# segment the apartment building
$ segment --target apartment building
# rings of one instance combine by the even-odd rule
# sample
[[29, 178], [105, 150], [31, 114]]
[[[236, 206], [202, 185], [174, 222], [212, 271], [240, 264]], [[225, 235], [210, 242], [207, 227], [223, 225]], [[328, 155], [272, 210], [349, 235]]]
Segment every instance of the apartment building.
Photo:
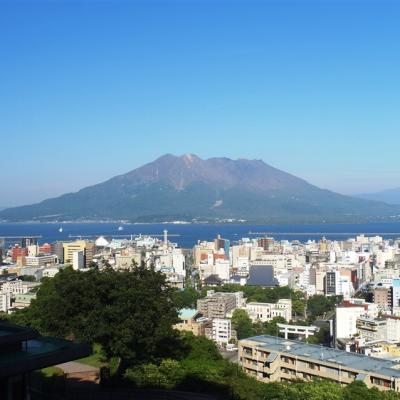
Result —
[[29, 256], [29, 255], [25, 257], [25, 260], [26, 266], [31, 267], [53, 266], [58, 263], [58, 260], [56, 255], [45, 255]]
[[361, 317], [357, 319], [356, 325], [357, 331], [360, 337], [364, 338], [366, 342], [385, 340], [391, 341], [398, 342], [400, 341], [400, 318], [390, 315], [383, 315], [382, 317], [372, 318]]
[[212, 326], [206, 328], [205, 333], [206, 331], [206, 337], [214, 341], [218, 344], [228, 344], [230, 340], [236, 337], [235, 331], [232, 330], [231, 319], [215, 318], [212, 322]]
[[361, 336], [365, 338], [367, 342], [387, 339], [387, 323], [386, 319], [382, 318], [371, 318], [365, 317], [363, 318], [361, 317], [357, 319], [356, 324], [357, 333]]
[[222, 319], [226, 317], [227, 313], [228, 313], [237, 307], [237, 297], [236, 293], [225, 293], [209, 291], [207, 297], [197, 300], [197, 309], [204, 317], [213, 319], [218, 318]]
[[390, 287], [378, 286], [373, 289], [373, 302], [379, 306], [381, 310], [386, 310], [391, 308], [392, 304], [392, 300], [391, 289]]
[[400, 364], [394, 361], [375, 358], [339, 350], [271, 336], [265, 335], [250, 338], [239, 341], [239, 349], [238, 353], [239, 363], [245, 372], [263, 382], [303, 380], [309, 381], [318, 378], [328, 379], [343, 385], [349, 384], [355, 380], [363, 381], [369, 388], [374, 387], [380, 390], [394, 390], [398, 392], [400, 388]]

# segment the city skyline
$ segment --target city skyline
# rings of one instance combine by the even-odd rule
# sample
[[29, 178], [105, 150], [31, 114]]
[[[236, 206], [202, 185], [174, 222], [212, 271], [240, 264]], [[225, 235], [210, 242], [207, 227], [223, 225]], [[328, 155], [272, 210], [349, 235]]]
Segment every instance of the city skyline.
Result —
[[83, 188], [131, 170], [166, 153], [194, 153], [203, 158], [219, 157], [258, 159], [300, 177], [320, 187], [346, 194], [371, 192], [400, 186], [397, 150], [400, 140], [397, 112], [400, 92], [398, 74], [400, 58], [398, 48], [400, 5], [390, 1], [346, 2], [289, 1], [185, 2], [178, 1], [158, 2], [16, 2], [1, 2], [0, 32], [5, 39], [0, 45], [3, 62], [0, 66], [2, 97], [0, 101], [0, 126], [4, 143], [0, 165], [3, 170], [4, 191], [0, 206], [11, 206], [31, 203]]

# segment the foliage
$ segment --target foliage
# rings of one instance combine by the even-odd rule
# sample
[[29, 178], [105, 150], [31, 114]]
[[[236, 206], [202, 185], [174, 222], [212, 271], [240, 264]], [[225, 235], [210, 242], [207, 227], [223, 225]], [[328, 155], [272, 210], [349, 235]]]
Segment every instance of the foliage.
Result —
[[307, 301], [307, 309], [310, 319], [314, 320], [318, 317], [323, 315], [325, 313], [333, 310], [336, 304], [340, 302], [342, 298], [341, 296], [333, 296], [327, 297], [323, 295], [312, 295]]
[[107, 359], [113, 357], [120, 357], [124, 364], [136, 362], [160, 361], [163, 357], [174, 356], [180, 351], [178, 333], [171, 327], [177, 320], [177, 314], [172, 301], [172, 290], [166, 284], [164, 275], [141, 266], [128, 271], [116, 271], [108, 267], [101, 271], [94, 269], [83, 272], [67, 268], [59, 272], [54, 278], [44, 281], [30, 307], [11, 315], [12, 322], [35, 327], [41, 334], [73, 338], [101, 345]]
[[253, 336], [255, 332], [252, 322], [248, 314], [245, 310], [241, 309], [235, 309], [233, 313], [231, 321], [234, 329], [236, 330], [238, 339], [241, 339]]
[[258, 302], [275, 303], [280, 299], [292, 299], [292, 310], [295, 315], [304, 315], [306, 303], [305, 297], [303, 292], [291, 289], [287, 286], [283, 286], [271, 288], [265, 288], [261, 286], [243, 286], [236, 284], [226, 284], [218, 287], [204, 287], [201, 292], [201, 297], [205, 297], [207, 290], [213, 290], [221, 292], [235, 292], [242, 291], [248, 302]]
[[310, 336], [308, 337], [307, 342], [313, 344], [322, 344], [329, 345], [331, 339], [330, 334], [330, 330], [328, 327], [324, 326], [320, 327], [319, 331], [314, 334], [316, 335]]
[[35, 282], [36, 281], [36, 277], [32, 275], [22, 275], [17, 278], [23, 281], [31, 282]]
[[92, 354], [88, 356], [78, 360], [78, 362], [95, 367], [99, 368], [105, 366], [107, 361], [104, 353], [101, 347], [98, 343], [94, 343], [92, 347]]
[[264, 323], [264, 327], [263, 334], [266, 334], [274, 336], [278, 336], [280, 335], [279, 332], [278, 323], [287, 323], [287, 322], [283, 317], [277, 316], [278, 317], [274, 317], [271, 321]]
[[343, 387], [333, 382], [327, 380], [303, 381], [297, 381], [290, 383], [280, 382], [262, 383], [247, 375], [241, 370], [239, 366], [222, 359], [214, 343], [202, 337], [196, 337], [191, 334], [184, 334], [183, 339], [188, 352], [184, 358], [177, 360], [166, 359], [158, 364], [151, 363], [133, 367], [126, 371], [125, 378], [138, 387], [146, 387], [220, 393], [222, 398], [230, 398], [240, 400], [359, 400], [400, 400], [400, 396], [394, 392], [381, 392], [375, 389], [368, 389], [363, 382], [355, 381], [347, 387]]
[[197, 299], [200, 298], [200, 294], [197, 290], [192, 287], [188, 287], [182, 290], [177, 290], [172, 293], [172, 297], [174, 304], [177, 309], [188, 308], [194, 308], [196, 307]]

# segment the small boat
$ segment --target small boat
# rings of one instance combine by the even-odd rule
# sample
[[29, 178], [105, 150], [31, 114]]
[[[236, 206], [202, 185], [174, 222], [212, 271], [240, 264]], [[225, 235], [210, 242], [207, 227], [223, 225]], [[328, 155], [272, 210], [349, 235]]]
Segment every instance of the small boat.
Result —
[[123, 231], [124, 230], [123, 226], [119, 226], [118, 229], [118, 231]]
[[63, 228], [61, 227], [57, 230], [61, 233], [63, 232]]

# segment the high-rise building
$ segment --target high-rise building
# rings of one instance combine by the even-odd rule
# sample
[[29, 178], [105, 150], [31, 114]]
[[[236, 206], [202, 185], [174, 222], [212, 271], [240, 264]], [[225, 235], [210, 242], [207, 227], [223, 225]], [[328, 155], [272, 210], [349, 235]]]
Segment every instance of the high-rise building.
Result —
[[63, 242], [63, 253], [64, 263], [72, 264], [74, 258], [73, 254], [76, 252], [83, 251], [84, 255], [84, 262], [85, 268], [88, 268], [93, 260], [94, 250], [95, 252], [95, 246], [94, 242], [89, 241], [85, 240], [77, 240], [73, 242]]
[[373, 290], [373, 299], [374, 303], [378, 305], [382, 310], [385, 310], [391, 308], [392, 304], [391, 288], [381, 286], [379, 287], [375, 287]]
[[33, 245], [37, 245], [38, 243], [38, 239], [35, 237], [24, 237], [23, 239], [22, 237], [21, 246], [23, 248], [27, 248], [29, 246]]
[[400, 307], [400, 278], [393, 278], [392, 285], [392, 307]]
[[59, 241], [57, 241], [51, 244], [51, 253], [57, 255], [59, 262], [63, 264], [64, 262], [64, 255], [63, 242]]
[[337, 271], [327, 271], [324, 280], [324, 291], [326, 296], [332, 296], [336, 295], [338, 287], [338, 281], [337, 283], [338, 273]]

